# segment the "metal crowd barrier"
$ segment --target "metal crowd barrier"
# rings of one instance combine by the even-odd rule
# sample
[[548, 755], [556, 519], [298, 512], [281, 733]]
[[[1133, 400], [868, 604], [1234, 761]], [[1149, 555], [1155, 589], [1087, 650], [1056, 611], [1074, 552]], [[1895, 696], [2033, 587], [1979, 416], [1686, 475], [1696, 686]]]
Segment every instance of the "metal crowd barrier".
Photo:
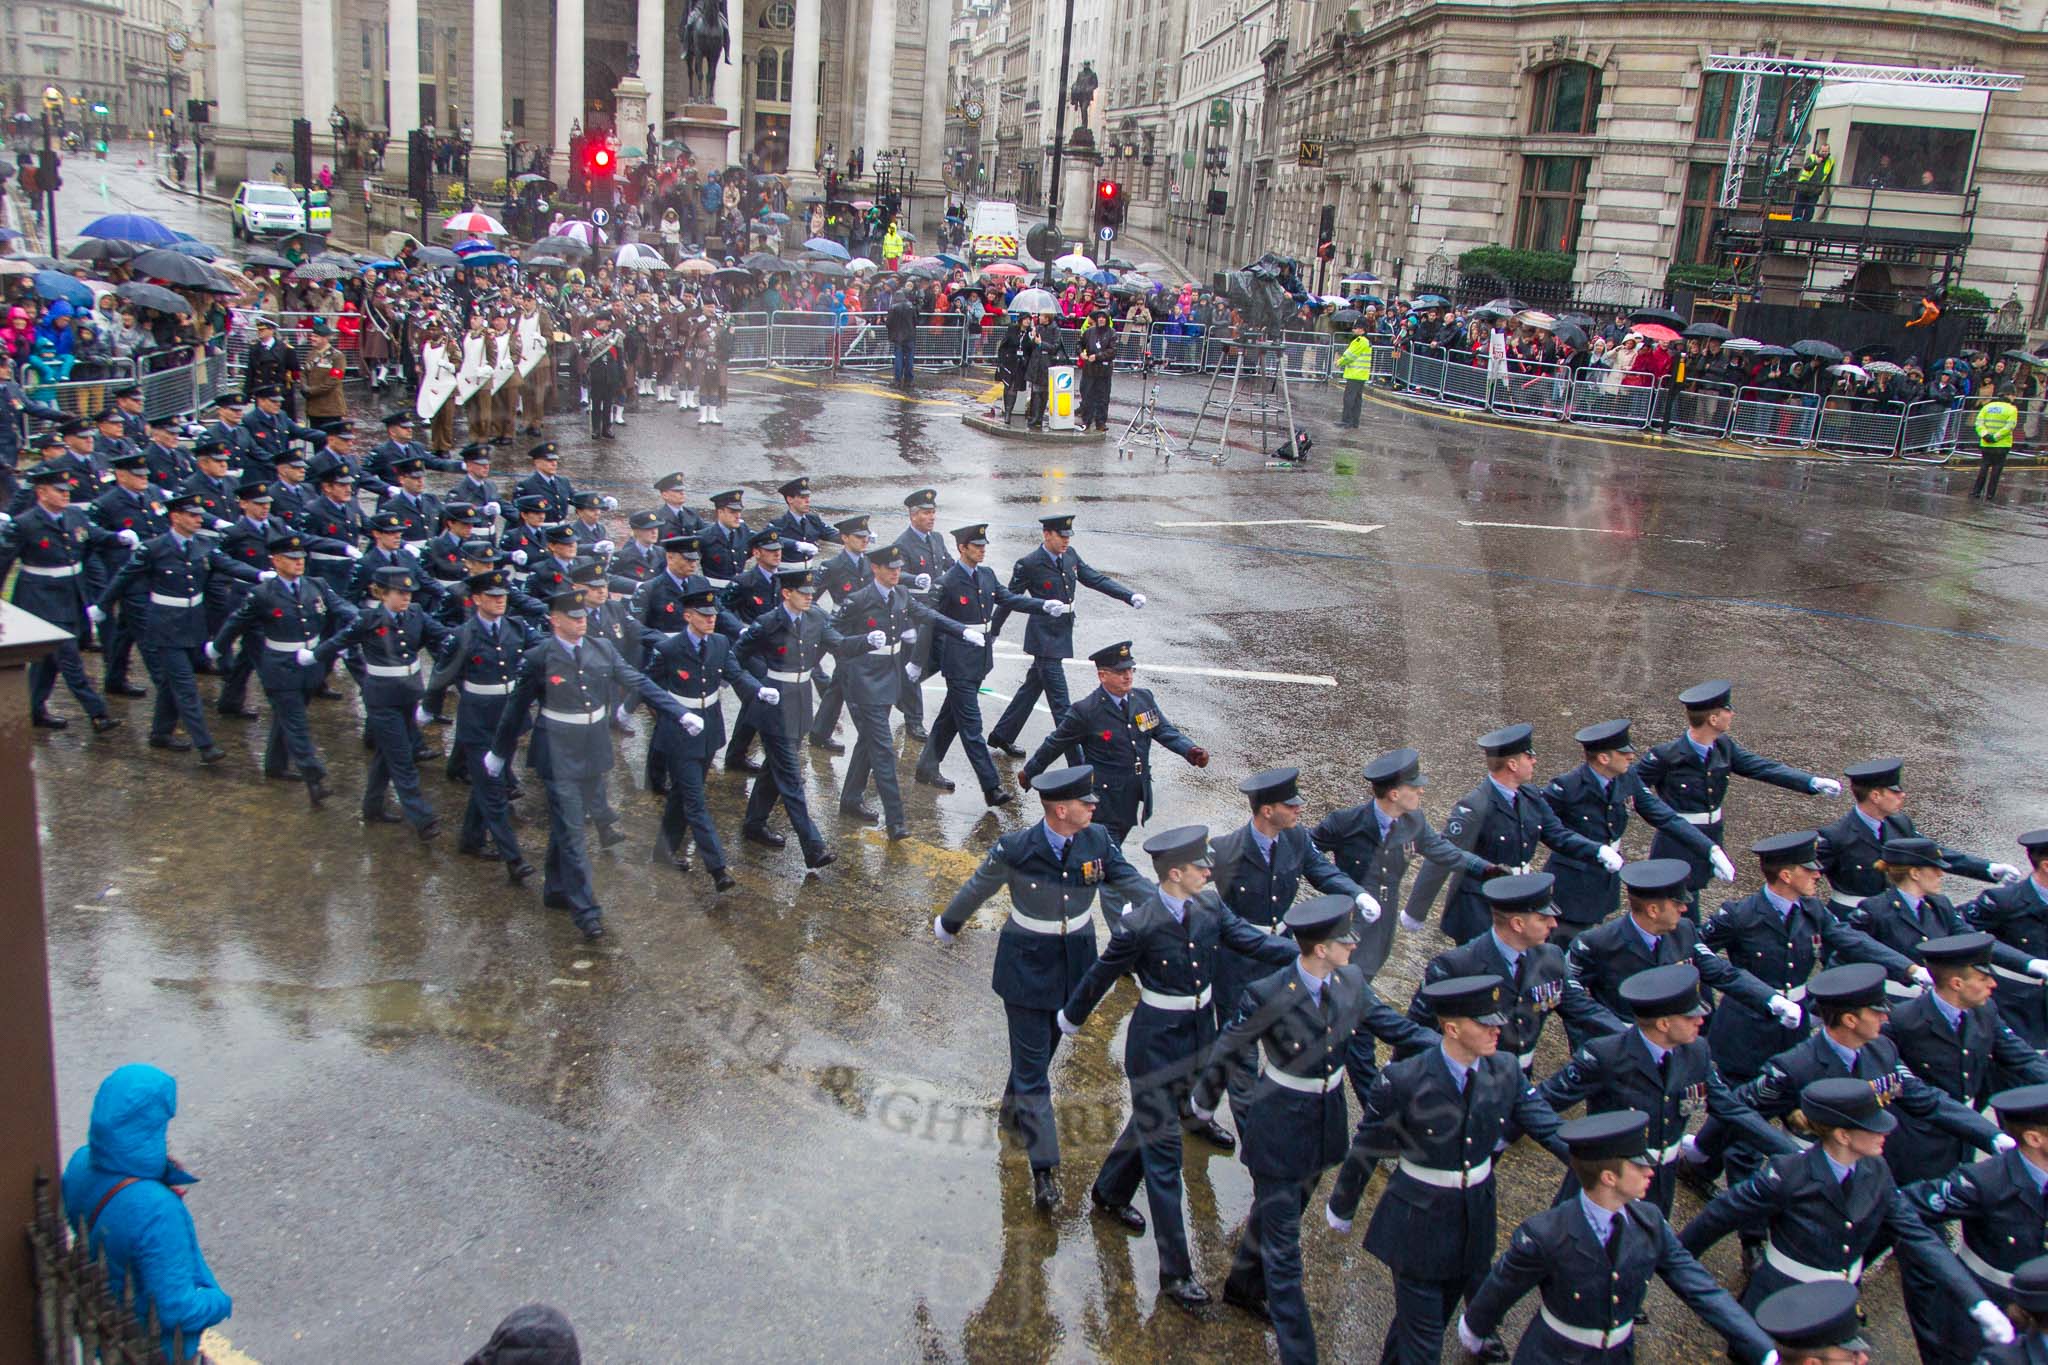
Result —
[[1598, 425], [1634, 429], [1647, 429], [1655, 412], [1659, 389], [1648, 385], [1631, 385], [1623, 381], [1610, 389], [1604, 379], [1578, 378], [1572, 384], [1569, 420], [1576, 424]]
[[1814, 445], [1834, 451], [1844, 459], [1865, 460], [1883, 460], [1893, 458], [1899, 451], [1904, 421], [1903, 414], [1877, 411], [1843, 395], [1830, 395], [1823, 401], [1814, 433]]
[[145, 419], [193, 414], [212, 402], [227, 384], [226, 366], [221, 355], [203, 353], [186, 364], [147, 369], [139, 375], [124, 374], [119, 380], [103, 379], [40, 384], [27, 391], [34, 400], [58, 408], [68, 415], [90, 416], [107, 406], [109, 385], [133, 379], [142, 393]]
[[16, 368], [18, 381], [33, 400], [59, 408], [69, 416], [93, 416], [111, 401], [107, 395], [110, 386], [132, 380], [135, 375], [135, 360], [128, 358], [119, 358], [107, 363], [108, 374], [98, 378], [78, 380], [45, 381], [33, 363], [19, 363]]
[[1690, 381], [1673, 395], [1670, 421], [1664, 427], [1665, 432], [1711, 439], [1724, 439], [1728, 436], [1739, 388], [1723, 381]]
[[1325, 332], [1298, 330], [1284, 330], [1281, 336], [1287, 374], [1290, 379], [1326, 382], [1333, 376], [1336, 350], [1332, 334]]
[[1820, 408], [1816, 395], [1801, 392], [1747, 388], [1738, 397], [1731, 420], [1729, 440], [1758, 447], [1806, 447], [1812, 444]]
[[1572, 419], [1573, 382], [1567, 366], [1561, 363], [1512, 362], [1504, 379], [1495, 379], [1490, 397], [1491, 410], [1504, 415], [1526, 419], [1564, 422]]
[[1903, 416], [1898, 447], [1898, 457], [1913, 463], [1944, 464], [1951, 458], [1964, 430], [1965, 409], [1938, 402], [1924, 401], [1910, 406]]
[[858, 326], [851, 315], [843, 328], [833, 314], [778, 311], [769, 315], [769, 360], [771, 364], [795, 368], [831, 368], [836, 366], [844, 340]]
[[914, 367], [921, 370], [942, 369], [958, 369], [965, 364], [969, 334], [965, 317], [956, 311], [920, 314], [915, 342]]
[[[238, 382], [246, 363], [246, 355], [256, 342], [256, 318], [265, 317], [276, 323], [279, 338], [291, 345], [302, 363], [311, 348], [313, 320], [326, 318], [331, 343], [344, 357], [350, 375], [359, 377], [363, 372], [360, 356], [361, 329], [371, 325], [367, 319], [355, 314], [321, 314], [304, 312], [264, 313], [261, 309], [230, 309], [230, 321], [226, 336], [226, 357]], [[354, 326], [346, 333], [341, 327], [342, 318], [349, 318]]]
[[731, 367], [743, 369], [757, 368], [770, 364], [773, 356], [772, 343], [771, 315], [763, 312], [729, 314], [732, 352], [728, 362]]

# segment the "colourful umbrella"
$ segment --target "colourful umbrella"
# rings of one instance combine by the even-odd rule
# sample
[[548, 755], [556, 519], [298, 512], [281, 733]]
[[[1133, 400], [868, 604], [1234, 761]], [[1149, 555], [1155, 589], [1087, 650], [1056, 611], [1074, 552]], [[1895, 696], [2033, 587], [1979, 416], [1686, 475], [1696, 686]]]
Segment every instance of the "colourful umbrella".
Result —
[[474, 210], [455, 214], [442, 225], [444, 231], [478, 234], [502, 235], [505, 231], [503, 225], [487, 214]]

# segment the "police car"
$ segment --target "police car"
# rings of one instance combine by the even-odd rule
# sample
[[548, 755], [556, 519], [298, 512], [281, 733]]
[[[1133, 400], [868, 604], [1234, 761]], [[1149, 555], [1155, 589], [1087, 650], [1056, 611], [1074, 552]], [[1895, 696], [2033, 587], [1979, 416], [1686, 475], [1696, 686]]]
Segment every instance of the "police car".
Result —
[[267, 235], [290, 235], [305, 232], [307, 228], [306, 210], [296, 193], [287, 186], [271, 182], [253, 182], [245, 181], [237, 189], [230, 206], [232, 235], [238, 239], [250, 239]]

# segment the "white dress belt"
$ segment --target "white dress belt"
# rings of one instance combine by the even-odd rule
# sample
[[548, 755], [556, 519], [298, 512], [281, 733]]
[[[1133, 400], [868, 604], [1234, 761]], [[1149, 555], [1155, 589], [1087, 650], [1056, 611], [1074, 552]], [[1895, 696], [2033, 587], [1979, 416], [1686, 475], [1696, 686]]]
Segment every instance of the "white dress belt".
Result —
[[1957, 1255], [1965, 1266], [1981, 1279], [2002, 1289], [2011, 1289], [2014, 1273], [2000, 1270], [1986, 1261], [1971, 1249], [1966, 1238], [1958, 1240]]
[[1648, 1148], [1644, 1154], [1644, 1160], [1659, 1166], [1667, 1165], [1681, 1157], [1683, 1141], [1659, 1148]]
[[1888, 979], [1885, 982], [1886, 995], [1894, 999], [1915, 999], [1922, 993], [1922, 989], [1919, 985], [1912, 983], [1902, 983]]
[[1448, 1170], [1424, 1166], [1404, 1156], [1398, 1160], [1399, 1169], [1418, 1181], [1440, 1188], [1453, 1189], [1473, 1188], [1490, 1180], [1492, 1173], [1492, 1161], [1490, 1155], [1468, 1170]]
[[1341, 1069], [1326, 1077], [1317, 1078], [1297, 1076], [1274, 1066], [1262, 1055], [1260, 1063], [1262, 1076], [1285, 1088], [1308, 1094], [1327, 1094], [1339, 1088], [1343, 1083], [1346, 1073]]
[[1845, 909], [1854, 910], [1859, 906], [1864, 898], [1837, 891], [1831, 890], [1829, 898], [1830, 902]]
[[1795, 986], [1787, 987], [1780, 992], [1790, 1001], [1794, 1003], [1801, 1003], [1807, 998], [1807, 987], [1803, 984]]
[[510, 695], [515, 689], [516, 684], [511, 682], [491, 683], [464, 681], [462, 685], [462, 691], [469, 695], [492, 696]]
[[2016, 971], [1993, 963], [1989, 966], [1994, 976], [2018, 984], [2038, 988], [2043, 985], [2042, 979], [2025, 972]]
[[53, 566], [42, 566], [23, 564], [19, 565], [22, 572], [33, 575], [52, 578], [76, 576], [82, 572], [82, 565], [76, 564]]
[[1790, 1257], [1778, 1249], [1774, 1242], [1767, 1241], [1765, 1245], [1765, 1261], [1787, 1277], [1802, 1283], [1841, 1281], [1853, 1284], [1859, 1282], [1864, 1266], [1864, 1260], [1859, 1256], [1844, 1270], [1826, 1270], [1811, 1266]]
[[1556, 1334], [1576, 1344], [1599, 1350], [1605, 1350], [1622, 1344], [1629, 1340], [1633, 1330], [1633, 1319], [1625, 1321], [1605, 1330], [1591, 1329], [1568, 1324], [1552, 1313], [1546, 1305], [1540, 1308], [1541, 1319]]
[[601, 708], [589, 711], [563, 711], [544, 707], [540, 710], [542, 717], [559, 724], [584, 725], [603, 723], [607, 718], [609, 713]]
[[1517, 1059], [1520, 1067], [1525, 1073], [1532, 1070], [1535, 1057], [1535, 1052], [1533, 1048], [1528, 1052], [1517, 1054]]
[[151, 592], [148, 597], [149, 604], [181, 609], [195, 608], [203, 604], [203, 595], [186, 597]]
[[1212, 997], [1211, 987], [1205, 985], [1197, 995], [1176, 995], [1159, 992], [1140, 986], [1140, 1002], [1162, 1010], [1190, 1012], [1208, 1005]]
[[276, 640], [265, 638], [264, 643], [265, 648], [278, 652], [293, 653], [302, 648], [309, 649], [313, 648], [315, 642], [311, 640]]
[[1696, 826], [1703, 826], [1720, 823], [1723, 815], [1723, 808], [1718, 807], [1706, 812], [1675, 812], [1683, 821]]
[[771, 679], [779, 682], [794, 683], [805, 681], [810, 675], [808, 671], [784, 671], [771, 669], [766, 674]]
[[1056, 935], [1078, 932], [1092, 932], [1095, 909], [1092, 905], [1079, 917], [1064, 920], [1040, 918], [1023, 914], [1013, 908], [1010, 915], [1010, 923], [1023, 930], [1041, 934]]
[[409, 664], [401, 665], [365, 663], [365, 674], [374, 677], [397, 678], [408, 677], [422, 670], [425, 660], [417, 660]]
[[732, 586], [733, 580], [729, 579], [711, 578], [706, 577], [705, 581], [708, 585], [716, 589], [724, 589]]

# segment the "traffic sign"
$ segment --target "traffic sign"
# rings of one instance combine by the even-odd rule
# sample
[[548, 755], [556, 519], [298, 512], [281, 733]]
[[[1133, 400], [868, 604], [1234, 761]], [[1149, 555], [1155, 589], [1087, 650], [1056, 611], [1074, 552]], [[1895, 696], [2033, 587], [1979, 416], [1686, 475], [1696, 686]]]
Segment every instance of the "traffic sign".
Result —
[[1098, 235], [1101, 240], [1105, 242], [1114, 240], [1116, 233], [1116, 228], [1106, 225], [1098, 228]]
[[608, 210], [602, 207], [591, 210], [591, 220], [594, 225], [600, 227], [607, 226], [612, 218]]
[[1228, 127], [1230, 120], [1230, 103], [1228, 99], [1222, 98], [1216, 98], [1211, 101], [1209, 113], [1209, 122], [1211, 127]]

